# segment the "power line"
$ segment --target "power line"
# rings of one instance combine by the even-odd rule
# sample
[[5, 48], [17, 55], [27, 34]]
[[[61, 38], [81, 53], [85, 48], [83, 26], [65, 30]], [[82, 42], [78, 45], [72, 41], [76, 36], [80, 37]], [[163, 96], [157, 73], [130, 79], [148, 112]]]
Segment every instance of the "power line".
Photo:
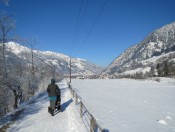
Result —
[[72, 42], [70, 48], [70, 54], [72, 50], [75, 43], [75, 39], [78, 27], [78, 25], [81, 13], [83, 5], [84, 0], [82, 0], [81, 3], [81, 5], [79, 11], [78, 17], [76, 23], [74, 32]]
[[[73, 37], [72, 42], [70, 48], [70, 56], [71, 54], [71, 52], [73, 48], [74, 43], [76, 34], [78, 27], [79, 20], [80, 18], [81, 12], [83, 5], [84, 0], [82, 0], [81, 3], [81, 4], [78, 16], [75, 28]], [[71, 82], [71, 72], [72, 74], [71, 67], [72, 67], [71, 64], [72, 66], [71, 62], [72, 64], [71, 60], [71, 56], [70, 57], [70, 84]]]
[[89, 31], [87, 35], [81, 44], [79, 49], [78, 52], [79, 54], [80, 52], [81, 51], [83, 47], [90, 35], [98, 21], [105, 7], [109, 1], [110, 0], [106, 0], [101, 9], [100, 10], [100, 11], [94, 22]]
[[75, 44], [76, 43], [79, 36], [80, 30], [83, 24], [85, 16], [86, 11], [88, 6], [89, 0], [87, 0], [84, 10], [82, 14], [82, 19], [81, 19], [79, 27], [77, 33], [75, 40]]

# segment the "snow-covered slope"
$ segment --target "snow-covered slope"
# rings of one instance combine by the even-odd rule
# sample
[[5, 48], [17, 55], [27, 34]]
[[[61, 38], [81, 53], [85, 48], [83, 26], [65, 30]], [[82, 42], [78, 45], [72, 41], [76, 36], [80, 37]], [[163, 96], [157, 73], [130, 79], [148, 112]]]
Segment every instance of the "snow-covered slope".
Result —
[[[8, 51], [13, 53], [20, 58], [25, 61], [29, 61], [31, 60], [32, 52], [33, 52], [34, 61], [34, 65], [35, 65], [38, 67], [46, 65], [48, 65], [55, 68], [55, 70], [57, 70], [61, 72], [65, 75], [69, 74], [70, 64], [70, 57], [66, 55], [63, 54], [50, 51], [46, 51], [32, 50], [31, 49], [21, 45], [13, 42], [10, 42], [6, 44]], [[90, 75], [99, 74], [102, 70], [102, 68], [101, 67], [87, 61], [83, 59], [77, 58], [72, 58], [72, 73], [73, 75], [77, 75], [90, 76]]]
[[[122, 73], [129, 70], [134, 70], [140, 68], [144, 69], [147, 67], [155, 67], [155, 63], [156, 64], [159, 62], [164, 61], [167, 59], [173, 61], [173, 58], [175, 58], [175, 22], [172, 23], [167, 25], [166, 25], [163, 27], [154, 31], [147, 36], [142, 42], [131, 47], [126, 50], [110, 64], [102, 74], [104, 75], [107, 74], [111, 75], [115, 74]], [[153, 60], [154, 57], [154, 64], [149, 60]], [[165, 57], [166, 55], [166, 59]]]

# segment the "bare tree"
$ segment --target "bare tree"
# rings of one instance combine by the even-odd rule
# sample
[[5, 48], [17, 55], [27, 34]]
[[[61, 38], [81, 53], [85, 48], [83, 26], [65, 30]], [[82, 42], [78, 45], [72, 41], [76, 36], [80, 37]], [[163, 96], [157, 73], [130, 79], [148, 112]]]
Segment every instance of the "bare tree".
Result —
[[10, 34], [13, 30], [15, 26], [14, 20], [12, 19], [12, 15], [10, 16], [8, 15], [4, 12], [3, 11], [0, 15], [0, 42], [2, 45], [2, 62], [1, 66], [2, 68], [2, 72], [3, 78], [7, 76], [6, 62], [5, 53], [5, 45], [7, 42], [12, 40], [12, 37], [11, 39]]
[[34, 38], [30, 38], [32, 39], [25, 40], [26, 46], [27, 44], [30, 48], [30, 52], [27, 52], [26, 50], [26, 59], [28, 63], [28, 67], [30, 72], [29, 71], [28, 78], [28, 92], [30, 95], [28, 96], [33, 95], [34, 95], [34, 91], [35, 92], [37, 88], [37, 83], [36, 85], [37, 80], [35, 79], [37, 79], [36, 74], [36, 68], [37, 68], [35, 64], [35, 57], [34, 48], [37, 43], [37, 40]]
[[8, 5], [9, 4], [9, 0], [0, 0], [0, 2], [5, 3], [3, 4]]
[[32, 77], [32, 82], [34, 79], [35, 75], [35, 71], [34, 58], [34, 48], [37, 43], [37, 40], [35, 38], [31, 38], [31, 39], [27, 41], [27, 43], [29, 46], [31, 50], [31, 71], [32, 75], [31, 73]]
[[11, 41], [12, 37], [10, 36], [15, 26], [14, 22], [12, 18], [12, 14], [11, 16], [4, 12], [1, 12], [0, 15], [0, 45], [1, 49], [0, 64], [1, 69], [0, 72], [0, 91], [2, 94], [1, 98], [0, 99], [1, 100], [0, 104], [2, 107], [1, 111], [5, 114], [8, 112], [9, 112], [9, 107], [12, 103], [11, 104], [12, 99], [9, 97], [13, 97], [9, 94], [11, 94], [11, 92], [8, 87], [8, 79], [6, 78], [7, 76], [7, 71], [6, 56], [6, 43], [10, 41]]

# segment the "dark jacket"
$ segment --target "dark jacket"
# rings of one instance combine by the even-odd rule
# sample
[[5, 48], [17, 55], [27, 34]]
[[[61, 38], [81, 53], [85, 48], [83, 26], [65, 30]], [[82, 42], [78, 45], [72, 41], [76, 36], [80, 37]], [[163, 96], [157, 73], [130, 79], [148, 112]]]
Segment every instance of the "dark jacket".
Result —
[[56, 95], [60, 94], [60, 90], [57, 84], [52, 84], [54, 83], [50, 84], [49, 83], [47, 90], [47, 91], [50, 97], [51, 96], [58, 96]]

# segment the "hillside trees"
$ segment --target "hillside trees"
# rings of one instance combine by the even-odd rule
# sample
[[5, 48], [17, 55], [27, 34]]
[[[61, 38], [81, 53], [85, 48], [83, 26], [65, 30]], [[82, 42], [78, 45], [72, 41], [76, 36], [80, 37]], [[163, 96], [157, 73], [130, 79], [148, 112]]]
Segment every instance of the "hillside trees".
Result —
[[[17, 40], [14, 36], [15, 28], [15, 23], [13, 17], [13, 15], [9, 15], [6, 13], [2, 12], [1, 14], [0, 12], [0, 117], [6, 114], [19, 106], [20, 101], [25, 101], [27, 100], [35, 94], [38, 90], [41, 91], [45, 90], [49, 82], [47, 81], [49, 80], [53, 77], [58, 81], [63, 78], [63, 77], [57, 66], [53, 63], [49, 63], [44, 60], [46, 58], [42, 58], [38, 57], [38, 54], [36, 50], [34, 50], [34, 47], [37, 43], [36, 39], [32, 39], [26, 40], [19, 38], [21, 39], [18, 38], [18, 41], [31, 48], [23, 48], [20, 53], [15, 53], [11, 51], [15, 50], [9, 46], [10, 43], [14, 43], [10, 41], [17, 41]], [[18, 46], [20, 47], [15, 47], [16, 49], [20, 49], [21, 45]], [[49, 59], [52, 60], [52, 58]]]
[[15, 26], [14, 21], [12, 18], [12, 16], [8, 15], [4, 12], [3, 11], [0, 15], [0, 41], [2, 45], [1, 47], [2, 49], [1, 48], [2, 56], [2, 61], [1, 65], [2, 69], [1, 70], [2, 74], [2, 78], [8, 77], [7, 76], [7, 67], [6, 62], [5, 51], [6, 47], [5, 43], [6, 43], [11, 40], [13, 39], [11, 38], [10, 34], [14, 29]]
[[157, 63], [156, 68], [158, 75], [158, 76], [162, 77], [160, 76], [167, 76], [165, 77], [170, 76], [174, 76], [175, 74], [175, 64], [173, 60], [172, 62], [170, 61], [166, 60], [161, 63]]
[[166, 61], [164, 61], [163, 71], [163, 75], [166, 76], [170, 75], [169, 74], [169, 67], [167, 59]]
[[[15, 79], [11, 80], [11, 76], [9, 76], [10, 70], [11, 65], [7, 65], [7, 61], [8, 61], [11, 59], [8, 55], [7, 57], [6, 43], [14, 39], [12, 37], [11, 35], [14, 29], [15, 25], [14, 20], [11, 18], [14, 16], [10, 15], [6, 15], [8, 14], [4, 12], [1, 12], [0, 15], [0, 52], [1, 50], [0, 59], [0, 68], [1, 66], [0, 73], [0, 90], [1, 94], [0, 99], [0, 115], [4, 113], [5, 115], [8, 111], [9, 113], [9, 106], [13, 107], [14, 103], [12, 97], [13, 91], [16, 91], [15, 88], [13, 90], [14, 83], [9, 83], [12, 82], [19, 82]], [[13, 97], [17, 98], [15, 93]]]
[[162, 76], [161, 75], [160, 63], [157, 63], [156, 67], [157, 73], [158, 76]]
[[[13, 19], [13, 15], [7, 15], [7, 13], [1, 12], [0, 17], [0, 94], [1, 92], [0, 99], [0, 116], [6, 114], [14, 108], [17, 108], [19, 105], [19, 103], [22, 99], [22, 95], [24, 100], [29, 98], [29, 97], [33, 96], [38, 86], [33, 84], [37, 84], [36, 79], [34, 77], [35, 73], [34, 69], [33, 48], [31, 51], [31, 60], [29, 60], [29, 68], [25, 65], [22, 58], [18, 56], [11, 52], [11, 49], [7, 48], [10, 41], [15, 41], [13, 31], [14, 33], [15, 24]], [[24, 85], [28, 83], [28, 87]], [[23, 91], [28, 91], [24, 93], [26, 94], [23, 94]], [[35, 81], [36, 83], [32, 83]], [[31, 95], [28, 94], [30, 93]]]
[[26, 40], [27, 45], [30, 47], [30, 52], [26, 53], [27, 54], [26, 58], [27, 56], [28, 67], [27, 67], [29, 71], [28, 74], [28, 84], [27, 82], [28, 86], [28, 92], [29, 96], [33, 96], [37, 89], [37, 85], [38, 81], [35, 80], [37, 80], [36, 73], [37, 66], [35, 65], [36, 55], [34, 52], [34, 47], [37, 43], [36, 39], [33, 38], [29, 40]]

